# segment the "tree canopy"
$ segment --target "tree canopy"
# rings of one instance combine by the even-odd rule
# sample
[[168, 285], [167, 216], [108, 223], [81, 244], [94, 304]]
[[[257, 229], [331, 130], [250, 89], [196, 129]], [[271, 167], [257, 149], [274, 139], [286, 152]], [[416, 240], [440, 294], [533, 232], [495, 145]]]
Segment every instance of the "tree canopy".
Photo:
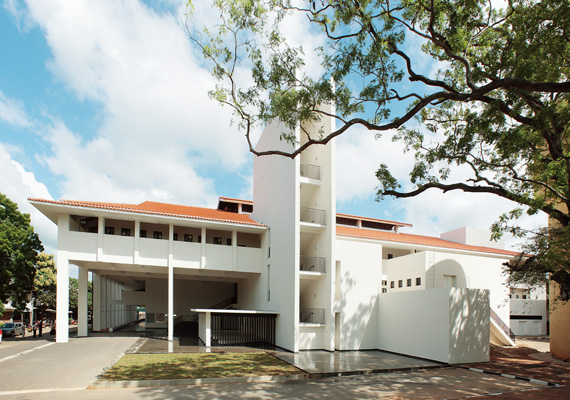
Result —
[[[49, 309], [55, 309], [56, 305], [57, 277], [56, 265], [53, 255], [42, 252], [39, 256], [36, 265], [37, 266], [36, 273], [34, 280], [34, 287], [32, 292], [37, 313], [37, 320], [41, 322], [46, 319], [46, 311]], [[42, 325], [39, 326], [39, 335], [42, 336]]]
[[[415, 163], [409, 175], [413, 188], [406, 192], [381, 159], [376, 173], [379, 183], [378, 200], [388, 196], [403, 198], [418, 195], [429, 189], [493, 194], [517, 203], [513, 211], [500, 217], [493, 228], [496, 237], [507, 231], [521, 235], [525, 233], [511, 221], [524, 213], [545, 212], [559, 227], [556, 241], [570, 246], [570, 80], [570, 3], [566, 0], [510, 0], [501, 8], [486, 0], [351, 0], [345, 1], [219, 0], [214, 2], [220, 13], [220, 23], [198, 33], [188, 22], [190, 35], [213, 65], [213, 74], [220, 82], [210, 95], [218, 101], [232, 107], [253, 153], [258, 155], [273, 154], [294, 157], [310, 145], [324, 144], [358, 124], [378, 134], [389, 131], [393, 140], [401, 142], [403, 150], [415, 152]], [[273, 119], [279, 119], [292, 129], [298, 128], [307, 140], [301, 146], [296, 136], [283, 134], [281, 138], [296, 145], [294, 152], [256, 151], [250, 137], [253, 127], [264, 124]], [[290, 46], [284, 33], [283, 23], [290, 13], [301, 13], [324, 37], [325, 45], [316, 50]], [[324, 103], [335, 103], [336, 131], [311, 136], [302, 127], [317, 122], [327, 114], [318, 107]], [[568, 266], [545, 261], [552, 252], [545, 251], [541, 260], [535, 257], [536, 273], [542, 277], [547, 272], [560, 283], [568, 282]], [[302, 70], [308, 57], [319, 57], [322, 69], [321, 76], [309, 76]], [[450, 171], [458, 166], [471, 172], [467, 180], [452, 181]], [[240, 80], [240, 67], [251, 69], [250, 81]], [[533, 238], [535, 245], [545, 238], [543, 231]], [[434, 65], [438, 73], [430, 73]], [[510, 267], [519, 268], [522, 262]]]
[[3, 310], [3, 303], [10, 300], [15, 309], [22, 311], [25, 309], [27, 300], [34, 286], [34, 280], [38, 255], [44, 248], [30, 223], [30, 216], [19, 211], [17, 205], [0, 192], [0, 314]]

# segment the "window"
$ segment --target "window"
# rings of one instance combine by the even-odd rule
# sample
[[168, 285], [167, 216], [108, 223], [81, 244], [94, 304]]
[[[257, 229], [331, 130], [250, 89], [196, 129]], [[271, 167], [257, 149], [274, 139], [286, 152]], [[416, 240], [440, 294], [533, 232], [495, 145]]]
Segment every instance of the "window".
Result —
[[131, 236], [131, 232], [130, 228], [121, 228], [121, 236]]
[[227, 238], [226, 240], [226, 244], [229, 246], [233, 245], [232, 244], [232, 240], [231, 238]]
[[162, 239], [162, 232], [160, 231], [153, 231], [153, 238], [156, 239]]
[[105, 230], [105, 234], [114, 235], [114, 227], [107, 227], [106, 225]]
[[202, 242], [202, 238], [201, 235], [198, 235], [198, 242], [201, 243]]
[[516, 295], [516, 299], [519, 299], [519, 295]]
[[387, 289], [386, 288], [382, 288], [382, 293], [387, 293]]
[[387, 259], [393, 259], [394, 258], [393, 254], [389, 253], [388, 255], [387, 253]]
[[146, 238], [147, 234], [146, 236], [146, 230], [140, 230], [140, 237], [142, 238]]
[[213, 243], [217, 245], [221, 245], [222, 243], [222, 239], [219, 237], [214, 237], [213, 239]]
[[416, 280], [416, 286], [420, 286], [421, 284], [421, 277], [417, 277]]
[[189, 234], [184, 234], [184, 241], [187, 242], [192, 242], [193, 240], [193, 235]]
[[395, 282], [393, 281], [391, 281], [390, 286], [392, 288], [396, 287], [395, 286]]
[[522, 299], [527, 299], [527, 295], [522, 295]]
[[387, 286], [387, 280], [382, 280], [382, 286]]
[[398, 286], [399, 288], [403, 287], [403, 281], [401, 280], [398, 281]]
[[178, 241], [178, 233], [173, 233], [173, 239], [174, 241]]
[[411, 287], [412, 285], [412, 279], [407, 279], [407, 287]]

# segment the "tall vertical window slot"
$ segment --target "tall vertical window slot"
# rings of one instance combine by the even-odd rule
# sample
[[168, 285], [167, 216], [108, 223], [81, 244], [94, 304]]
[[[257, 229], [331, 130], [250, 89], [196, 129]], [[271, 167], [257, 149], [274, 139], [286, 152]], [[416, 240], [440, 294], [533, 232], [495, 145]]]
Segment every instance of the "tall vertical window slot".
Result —
[[270, 301], [271, 297], [271, 277], [270, 266], [268, 263], [267, 268], [267, 301]]

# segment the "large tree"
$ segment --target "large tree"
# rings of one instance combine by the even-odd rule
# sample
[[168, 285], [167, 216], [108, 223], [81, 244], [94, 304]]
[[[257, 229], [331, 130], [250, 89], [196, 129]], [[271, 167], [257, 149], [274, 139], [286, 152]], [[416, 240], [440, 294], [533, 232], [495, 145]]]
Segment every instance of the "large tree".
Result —
[[42, 326], [46, 316], [47, 309], [55, 309], [56, 305], [57, 277], [56, 265], [53, 255], [42, 252], [39, 256], [36, 265], [37, 266], [36, 273], [34, 280], [34, 287], [32, 292], [37, 315], [37, 320], [39, 324], [39, 336], [42, 336]]
[[0, 316], [3, 310], [3, 304], [9, 300], [17, 311], [25, 311], [26, 303], [33, 288], [38, 254], [44, 249], [30, 222], [30, 216], [19, 211], [17, 205], [0, 192]]
[[[309, 146], [326, 143], [357, 124], [379, 134], [390, 130], [394, 140], [401, 142], [403, 150], [415, 152], [415, 165], [410, 172], [411, 190], [404, 190], [383, 162], [376, 173], [379, 180], [378, 199], [388, 195], [398, 198], [416, 196], [430, 189], [492, 194], [516, 202], [514, 211], [500, 217], [494, 227], [496, 237], [508, 230], [516, 234], [525, 233], [511, 221], [522, 214], [522, 206], [528, 213], [545, 212], [559, 228], [553, 233], [538, 232], [530, 245], [546, 244], [530, 261], [523, 257], [508, 266], [514, 271], [531, 271], [534, 278], [543, 280], [548, 276], [570, 289], [569, 262], [559, 263], [553, 261], [570, 259], [570, 142], [570, 2], [566, 0], [509, 0], [501, 9], [488, 0], [382, 0], [300, 1], [278, 0], [219, 0], [214, 2], [220, 13], [220, 24], [203, 30], [189, 22], [190, 37], [202, 48], [205, 58], [213, 62], [213, 73], [221, 82], [210, 94], [218, 101], [233, 108], [252, 152], [258, 155], [273, 154], [294, 157]], [[305, 52], [315, 58], [314, 50], [291, 46], [284, 35], [283, 24], [289, 13], [302, 13], [325, 37], [326, 45], [318, 50], [323, 72], [319, 77], [304, 75]], [[298, 146], [298, 138], [284, 133], [282, 139], [297, 145], [293, 152], [255, 150], [250, 137], [253, 128], [277, 117], [290, 128], [299, 128], [308, 141]], [[323, 103], [335, 103], [337, 130], [312, 136], [302, 129], [307, 124], [316, 123], [327, 114], [318, 107]], [[458, 166], [470, 171], [470, 178], [452, 182], [450, 172]], [[243, 67], [252, 69], [249, 86], [238, 79]], [[435, 65], [440, 67], [435, 75], [428, 71]]]

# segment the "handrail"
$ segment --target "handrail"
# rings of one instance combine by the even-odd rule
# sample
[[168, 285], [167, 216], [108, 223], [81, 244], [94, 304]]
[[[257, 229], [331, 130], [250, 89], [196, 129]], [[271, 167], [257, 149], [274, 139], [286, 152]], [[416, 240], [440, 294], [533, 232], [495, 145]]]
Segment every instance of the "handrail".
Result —
[[317, 308], [299, 308], [299, 321], [302, 323], [310, 323], [325, 324], [325, 309]]
[[300, 221], [305, 222], [314, 223], [322, 225], [326, 225], [326, 214], [325, 210], [316, 209], [305, 207], [300, 207]]
[[310, 164], [302, 163], [300, 165], [300, 176], [320, 180], [320, 166]]
[[513, 332], [506, 324], [498, 315], [492, 308], [490, 310], [491, 314], [491, 318], [503, 332], [504, 333], [512, 339], [514, 339], [516, 335]]
[[308, 256], [300, 255], [300, 270], [303, 271], [319, 272], [324, 273], [326, 272], [325, 265], [325, 257], [320, 257]]

